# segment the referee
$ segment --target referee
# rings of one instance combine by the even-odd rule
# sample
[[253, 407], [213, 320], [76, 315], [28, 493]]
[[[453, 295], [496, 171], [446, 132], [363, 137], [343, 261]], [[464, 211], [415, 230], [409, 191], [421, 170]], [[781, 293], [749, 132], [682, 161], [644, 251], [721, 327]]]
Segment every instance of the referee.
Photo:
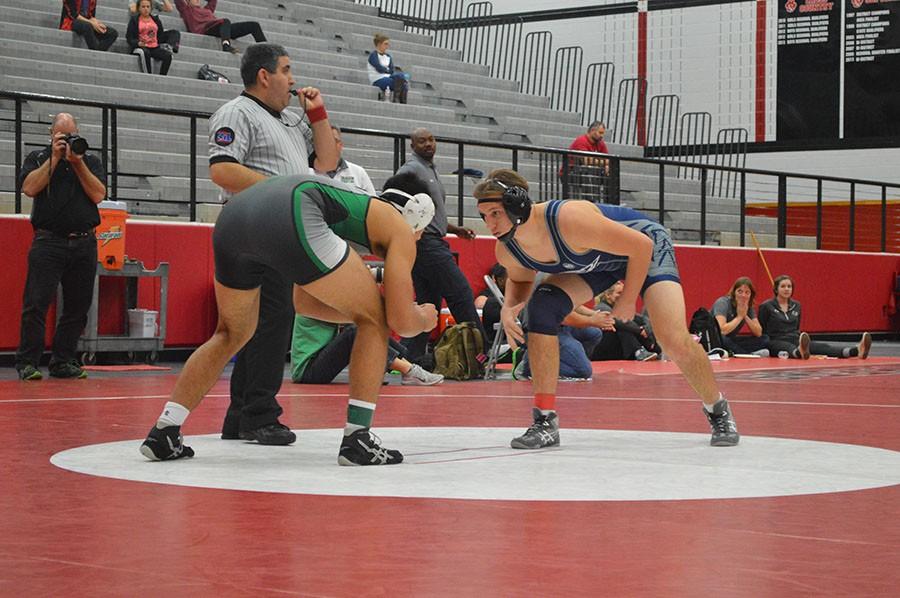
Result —
[[[318, 89], [308, 87], [296, 90], [300, 105], [305, 111], [305, 117], [288, 110], [295, 84], [289, 55], [281, 45], [261, 43], [249, 47], [242, 56], [241, 73], [244, 89], [241, 95], [220, 107], [209, 120], [209, 153], [211, 178], [222, 190], [223, 201], [271, 176], [309, 174], [311, 166], [321, 172], [336, 169], [339, 156], [331, 131], [323, 99]], [[267, 269], [262, 279], [258, 325], [254, 336], [238, 354], [231, 378], [230, 403], [222, 428], [222, 438], [252, 440], [268, 445], [287, 445], [297, 440], [295, 434], [277, 419], [284, 412], [275, 398], [282, 384], [285, 358], [290, 346], [294, 310], [290, 283], [275, 270]]]

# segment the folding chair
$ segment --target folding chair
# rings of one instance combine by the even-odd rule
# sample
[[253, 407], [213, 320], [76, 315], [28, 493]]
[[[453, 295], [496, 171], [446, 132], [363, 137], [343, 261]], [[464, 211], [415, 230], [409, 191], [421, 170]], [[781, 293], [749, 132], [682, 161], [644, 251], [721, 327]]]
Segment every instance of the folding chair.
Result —
[[[496, 379], [496, 366], [500, 357], [501, 349], [506, 340], [505, 331], [501, 322], [494, 323], [494, 337], [493, 342], [488, 352], [485, 368], [484, 380]], [[484, 280], [488, 288], [502, 307], [504, 300], [503, 294], [492, 278], [488, 275], [484, 275]]]

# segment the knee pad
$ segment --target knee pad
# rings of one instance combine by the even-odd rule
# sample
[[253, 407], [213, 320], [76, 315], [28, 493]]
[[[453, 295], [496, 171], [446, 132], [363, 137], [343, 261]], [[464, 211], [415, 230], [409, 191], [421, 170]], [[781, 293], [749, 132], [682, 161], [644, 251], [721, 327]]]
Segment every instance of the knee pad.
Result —
[[558, 287], [547, 284], [541, 284], [535, 290], [528, 304], [528, 331], [557, 337], [561, 323], [573, 308], [573, 303], [567, 293]]

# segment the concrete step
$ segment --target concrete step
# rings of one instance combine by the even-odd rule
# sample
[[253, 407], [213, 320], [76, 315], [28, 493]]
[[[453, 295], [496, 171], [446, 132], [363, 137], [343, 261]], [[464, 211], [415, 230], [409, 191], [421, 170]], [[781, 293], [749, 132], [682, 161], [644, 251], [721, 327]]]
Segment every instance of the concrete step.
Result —
[[[508, 81], [504, 87], [496, 86], [485, 87], [454, 81], [440, 81], [434, 88], [444, 97], [458, 99], [464, 103], [472, 99], [481, 99], [523, 106], [523, 110], [527, 110], [528, 106], [543, 108], [549, 108], [549, 98], [519, 93], [517, 82]], [[499, 81], [494, 78], [490, 81]]]
[[[7, 59], [5, 71], [10, 76], [26, 77], [40, 67], [41, 76], [60, 82], [87, 83], [108, 89], [115, 87], [140, 91], [146, 90], [148, 78], [157, 92], [167, 94], [176, 94], [182, 97], [215, 98], [220, 99], [219, 105], [239, 94], [243, 88], [234, 84], [216, 84], [185, 77], [171, 76], [165, 77], [109, 70], [70, 64], [48, 64], [43, 61], [9, 57], [9, 47], [0, 40], [0, 57]], [[381, 116], [399, 118], [427, 123], [453, 122], [457, 120], [455, 111], [428, 105], [403, 105], [370, 100], [365, 110], [361, 109], [359, 93], [354, 94], [354, 86], [331, 81], [315, 81], [325, 95], [328, 108], [335, 113], [346, 112], [364, 113], [373, 117]], [[193, 65], [180, 64], [180, 69], [189, 71], [193, 70]], [[114, 99], [120, 102], [127, 102], [131, 99], [127, 96]], [[374, 91], [372, 87], [363, 87], [360, 91], [367, 93]], [[182, 100], [181, 105], [169, 107], [186, 107]]]
[[[410, 120], [403, 116], [380, 116], [355, 112], [345, 112], [333, 107], [332, 100], [329, 104], [330, 118], [341, 126], [408, 134], [411, 129]], [[123, 88], [102, 87], [84, 83], [67, 83], [68, 95], [88, 100], [108, 102], [122, 102], [133, 97], [133, 92]], [[223, 99], [210, 98], [197, 96], [189, 97], [182, 95], [158, 93], [153, 96], [155, 107], [181, 109], [187, 105], [190, 109], [212, 113], [223, 103]], [[491, 137], [490, 129], [455, 124], [451, 122], [417, 123], [427, 125], [438, 136], [488, 141]], [[3, 76], [0, 81], [6, 88], [24, 92], [44, 93], [58, 82], [19, 76]], [[122, 126], [139, 128], [158, 126], [160, 120], [175, 127], [188, 126], [174, 124], [178, 117], [163, 119], [159, 116], [121, 111], [119, 121]], [[210, 90], [220, 84], [209, 82], [201, 82], [208, 84]]]
[[[816, 250], [816, 238], [812, 236], [786, 235], [786, 247], [793, 249]], [[754, 232], [760, 247], [773, 248], [778, 248], [778, 234], [760, 233]], [[739, 233], [729, 232], [722, 232], [720, 238], [720, 244], [723, 246], [741, 246]], [[745, 235], [745, 246], [753, 245], [748, 231]]]
[[[522, 107], [504, 102], [486, 100], [482, 99], [472, 98], [463, 102], [470, 113], [487, 115], [498, 119], [502, 117], [522, 117]], [[580, 113], [573, 113], [536, 107], [530, 107], [527, 113], [534, 120], [560, 124], [577, 126], [580, 131], [576, 136], [584, 131], [580, 124], [581, 118]]]
[[[417, 43], [411, 40], [391, 38], [391, 53], [400, 52], [408, 55], [423, 56], [430, 56], [452, 60], [461, 60], [461, 52], [447, 49], [432, 45], [430, 39], [425, 43]], [[367, 32], [353, 32], [345, 31], [337, 34], [344, 44], [355, 51], [371, 51], [373, 47], [373, 31]], [[387, 35], [393, 35], [389, 31]]]
[[[369, 36], [370, 41], [377, 30], [365, 23], [356, 23], [343, 20], [341, 14], [335, 17], [321, 16], [315, 16], [303, 19], [303, 22], [307, 22], [316, 26], [322, 31], [327, 33], [338, 34], [342, 36], [353, 33], [363, 34]], [[433, 44], [432, 37], [404, 31], [399, 21], [393, 21], [395, 26], [387, 30], [386, 34], [393, 40], [429, 46]]]
[[[700, 214], [696, 212], [680, 212], [667, 210], [665, 222], [666, 226], [673, 229], [699, 231], [700, 225]], [[740, 232], [740, 220], [738, 215], [708, 213], [706, 219], [706, 227], [708, 231], [717, 231]], [[772, 234], [777, 233], [777, 222], [772, 218], [749, 216], [745, 220], [745, 228]]]

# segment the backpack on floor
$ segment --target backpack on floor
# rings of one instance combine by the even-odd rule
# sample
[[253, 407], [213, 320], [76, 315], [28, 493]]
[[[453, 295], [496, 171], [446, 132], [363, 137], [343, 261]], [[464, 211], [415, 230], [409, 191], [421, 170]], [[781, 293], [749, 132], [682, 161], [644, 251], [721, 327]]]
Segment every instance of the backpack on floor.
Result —
[[441, 336], [435, 347], [434, 354], [435, 364], [434, 373], [440, 374], [449, 379], [460, 380], [469, 380], [483, 377], [486, 358], [484, 351], [484, 341], [480, 330], [473, 322], [463, 322], [446, 329]]
[[723, 347], [722, 337], [718, 322], [714, 316], [705, 307], [701, 307], [692, 314], [689, 329], [690, 333], [697, 335], [700, 339], [700, 343], [704, 348], [707, 353]]
[[224, 75], [210, 68], [208, 64], [203, 64], [198, 71], [198, 79], [209, 81], [214, 81], [222, 83], [230, 83], [230, 80]]

